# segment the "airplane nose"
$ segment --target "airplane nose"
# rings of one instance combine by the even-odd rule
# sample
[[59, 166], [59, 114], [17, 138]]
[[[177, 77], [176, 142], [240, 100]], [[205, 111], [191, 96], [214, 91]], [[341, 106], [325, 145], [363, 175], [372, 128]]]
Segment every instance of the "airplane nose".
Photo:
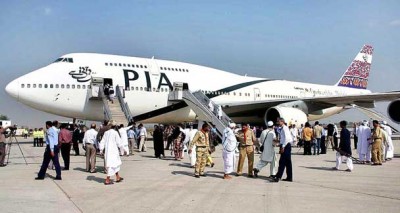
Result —
[[14, 98], [16, 98], [18, 101], [19, 95], [19, 82], [15, 80], [11, 82], [6, 86], [6, 88], [5, 89], [8, 94]]

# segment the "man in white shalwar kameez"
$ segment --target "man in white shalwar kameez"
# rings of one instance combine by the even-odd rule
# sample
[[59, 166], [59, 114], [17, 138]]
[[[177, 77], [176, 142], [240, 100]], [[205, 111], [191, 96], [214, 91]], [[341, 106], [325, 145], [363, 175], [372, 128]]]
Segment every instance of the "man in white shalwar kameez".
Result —
[[[198, 130], [198, 125], [196, 124], [195, 123], [189, 133], [189, 136], [186, 137], [189, 138], [188, 148], [190, 145], [191, 142], [192, 144], [193, 139], [196, 134]], [[196, 152], [190, 152], [192, 153], [188, 155], [190, 160], [190, 164], [192, 168], [194, 168], [196, 161]], [[193, 150], [196, 150], [196, 145], [194, 145], [193, 148]]]
[[224, 129], [222, 142], [223, 152], [224, 172], [224, 176], [223, 179], [231, 179], [231, 176], [228, 175], [234, 171], [235, 167], [234, 164], [235, 166], [236, 159], [235, 150], [237, 146], [237, 140], [235, 135], [233, 131], [235, 129], [236, 125], [235, 123], [231, 123], [225, 130]]
[[371, 160], [371, 151], [370, 146], [371, 134], [371, 130], [368, 126], [368, 121], [366, 121], [364, 120], [358, 130], [357, 134], [358, 140], [357, 151], [359, 155], [359, 160], [363, 163], [370, 162]]
[[124, 126], [122, 123], [119, 128], [119, 132], [121, 137], [123, 147], [124, 148], [120, 149], [120, 155], [125, 155], [129, 156], [129, 144], [127, 132], [132, 126], [124, 127]]
[[394, 148], [392, 138], [392, 129], [388, 126], [386, 121], [383, 121], [383, 125], [381, 125], [383, 130], [387, 133], [387, 143], [385, 149], [386, 153], [385, 158], [385, 160], [391, 160], [394, 156]]
[[261, 155], [260, 154], [260, 159], [256, 166], [253, 170], [255, 177], [258, 177], [258, 173], [260, 172], [262, 168], [270, 164], [270, 177], [275, 177], [277, 170], [278, 161], [274, 147], [275, 147], [274, 141], [276, 140], [276, 135], [273, 127], [273, 123], [274, 122], [270, 121], [267, 123], [268, 127], [268, 128], [261, 133], [260, 140], [260, 146], [264, 147], [263, 148], [263, 151]]
[[123, 149], [122, 141], [120, 136], [118, 132], [115, 130], [116, 126], [116, 122], [114, 121], [110, 121], [111, 127], [111, 129], [105, 132], [103, 137], [99, 144], [100, 152], [102, 155], [104, 153], [105, 164], [107, 171], [107, 177], [104, 183], [106, 185], [114, 184], [112, 183], [110, 179], [111, 176], [116, 175], [116, 182], [120, 182], [124, 179], [123, 178], [119, 176], [120, 167], [122, 163], [120, 157], [119, 148]]

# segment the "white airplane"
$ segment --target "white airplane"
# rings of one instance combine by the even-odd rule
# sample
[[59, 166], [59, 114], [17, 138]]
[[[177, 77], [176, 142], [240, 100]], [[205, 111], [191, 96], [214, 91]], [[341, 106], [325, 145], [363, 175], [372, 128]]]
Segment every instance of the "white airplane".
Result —
[[[389, 115], [395, 122], [400, 122], [400, 116], [398, 110], [400, 103], [400, 92], [373, 93], [366, 89], [371, 65], [373, 49], [370, 45], [364, 45], [338, 82], [334, 85], [322, 85], [282, 80], [243, 76], [208, 67], [173, 61], [91, 53], [75, 53], [62, 56], [49, 65], [29, 73], [14, 80], [6, 86], [7, 93], [22, 103], [36, 109], [58, 115], [78, 119], [99, 121], [104, 119], [103, 108], [103, 102], [89, 99], [91, 92], [91, 83], [93, 78], [102, 78], [105, 83], [124, 88], [125, 99], [136, 121], [156, 123], [172, 123], [196, 120], [196, 114], [184, 103], [170, 105], [168, 101], [168, 94], [173, 88], [173, 82], [186, 82], [191, 91], [201, 90], [215, 103], [221, 105], [224, 111], [235, 122], [263, 123], [269, 120], [274, 120], [278, 117], [282, 117], [291, 122], [303, 123], [309, 120], [318, 120], [341, 112], [355, 105], [371, 108], [379, 101], [392, 101], [388, 108]], [[324, 74], [334, 76], [334, 74], [317, 71], [318, 75]]]

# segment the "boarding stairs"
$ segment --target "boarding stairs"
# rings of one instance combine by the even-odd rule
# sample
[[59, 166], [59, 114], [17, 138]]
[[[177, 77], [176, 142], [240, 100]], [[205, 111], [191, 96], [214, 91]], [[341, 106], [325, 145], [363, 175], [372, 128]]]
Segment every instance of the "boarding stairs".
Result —
[[113, 101], [108, 100], [108, 99], [104, 93], [104, 91], [103, 87], [100, 87], [99, 94], [103, 102], [103, 104], [104, 116], [106, 120], [112, 120], [116, 121], [117, 124], [122, 124], [126, 125], [131, 121], [132, 117], [128, 104], [125, 102], [123, 92], [123, 88], [122, 88], [117, 85], [116, 88], [115, 92], [116, 96], [113, 100]]
[[393, 122], [392, 122], [390, 118], [374, 109], [370, 108], [366, 108], [359, 106], [355, 105], [354, 108], [358, 109], [359, 111], [363, 113], [370, 118], [380, 121], [386, 121], [388, 126], [391, 128], [393, 133], [400, 133], [400, 130], [399, 125]]
[[[224, 129], [228, 126], [231, 120], [222, 110], [222, 115], [220, 119], [218, 116], [218, 105], [212, 102], [203, 92], [199, 91], [193, 93], [188, 90], [174, 90], [169, 93], [168, 101], [171, 103], [184, 101], [197, 115], [197, 120], [199, 120], [215, 125], [217, 131], [217, 135], [222, 139]], [[213, 106], [214, 110], [212, 111], [210, 107], [210, 101]]]

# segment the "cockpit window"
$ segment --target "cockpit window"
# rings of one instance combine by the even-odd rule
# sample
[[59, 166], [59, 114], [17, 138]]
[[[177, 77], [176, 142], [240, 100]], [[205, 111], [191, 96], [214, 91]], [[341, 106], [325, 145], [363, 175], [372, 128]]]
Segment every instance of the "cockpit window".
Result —
[[73, 58], [58, 58], [58, 59], [54, 61], [54, 63], [61, 62], [73, 63]]

